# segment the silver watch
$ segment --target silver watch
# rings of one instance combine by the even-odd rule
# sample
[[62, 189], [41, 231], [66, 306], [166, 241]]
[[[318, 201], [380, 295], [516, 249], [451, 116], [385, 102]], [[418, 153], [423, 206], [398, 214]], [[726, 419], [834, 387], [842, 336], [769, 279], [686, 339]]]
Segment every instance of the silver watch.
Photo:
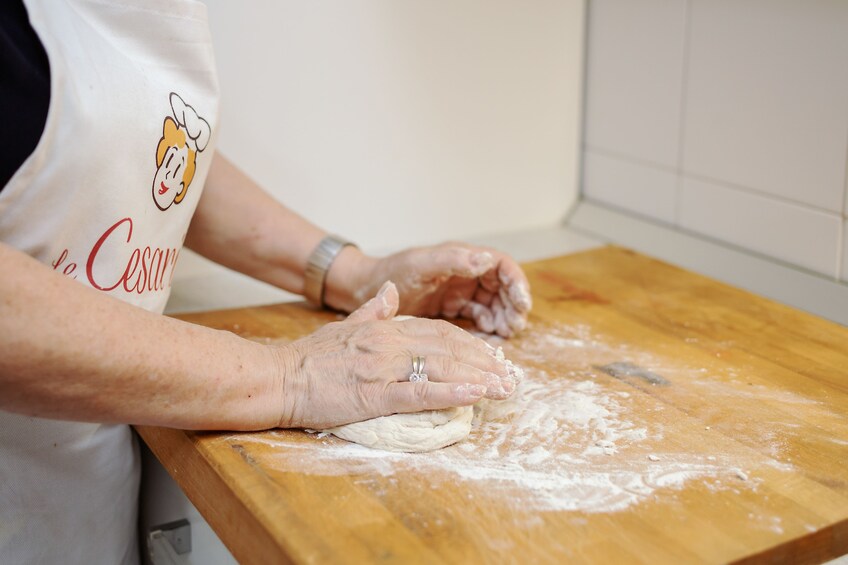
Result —
[[357, 246], [349, 241], [334, 235], [327, 235], [321, 241], [308, 258], [304, 276], [304, 296], [310, 301], [322, 307], [326, 306], [324, 300], [326, 276], [329, 269], [338, 254], [347, 246]]

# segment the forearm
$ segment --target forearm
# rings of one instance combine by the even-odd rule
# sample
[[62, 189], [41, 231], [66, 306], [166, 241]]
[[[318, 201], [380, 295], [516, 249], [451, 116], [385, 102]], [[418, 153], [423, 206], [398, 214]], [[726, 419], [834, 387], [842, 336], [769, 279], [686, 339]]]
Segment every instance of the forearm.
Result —
[[[292, 292], [302, 294], [304, 287], [304, 274], [307, 258], [327, 233], [278, 202], [241, 171], [220, 154], [216, 153], [205, 188], [186, 239], [188, 247], [215, 262]], [[348, 247], [339, 254], [328, 274], [325, 299], [329, 305], [347, 311], [354, 309], [368, 296], [356, 296], [356, 291], [374, 260], [365, 256], [355, 248]]]
[[270, 349], [226, 332], [213, 330], [154, 314], [113, 299], [67, 278], [8, 246], [0, 244], [0, 260], [5, 272], [0, 282], [0, 409], [55, 419], [157, 425], [190, 429], [260, 429], [275, 426], [280, 417], [282, 377], [277, 356]]

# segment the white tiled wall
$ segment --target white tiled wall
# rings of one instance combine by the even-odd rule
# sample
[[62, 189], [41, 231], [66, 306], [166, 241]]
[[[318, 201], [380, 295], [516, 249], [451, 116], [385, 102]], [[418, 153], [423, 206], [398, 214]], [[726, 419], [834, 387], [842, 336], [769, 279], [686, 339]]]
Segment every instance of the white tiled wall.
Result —
[[843, 252], [841, 267], [841, 279], [848, 282], [848, 218], [843, 223], [843, 235], [842, 254]]
[[590, 0], [588, 14], [586, 109], [583, 192], [587, 198], [659, 220], [829, 276], [848, 280], [848, 39], [848, 1], [839, 0]]
[[835, 273], [834, 261], [839, 253], [842, 223], [838, 216], [752, 192], [738, 190], [720, 184], [684, 177], [680, 197], [678, 220], [681, 225], [692, 231], [733, 242], [743, 242], [746, 248], [767, 255], [780, 258], [796, 265], [821, 273]]
[[672, 0], [608, 1], [589, 1], [590, 15], [587, 79], [591, 87], [586, 104], [586, 121], [593, 126], [585, 131], [585, 140], [588, 146], [601, 148], [662, 166], [676, 168], [679, 157], [678, 136], [681, 98], [686, 14], [685, 3]]
[[666, 223], [673, 223], [675, 219], [675, 198], [677, 187], [677, 177], [675, 169], [650, 166], [587, 149], [584, 153], [583, 178], [585, 187], [591, 188], [590, 194], [595, 198], [611, 203], [617, 206]]

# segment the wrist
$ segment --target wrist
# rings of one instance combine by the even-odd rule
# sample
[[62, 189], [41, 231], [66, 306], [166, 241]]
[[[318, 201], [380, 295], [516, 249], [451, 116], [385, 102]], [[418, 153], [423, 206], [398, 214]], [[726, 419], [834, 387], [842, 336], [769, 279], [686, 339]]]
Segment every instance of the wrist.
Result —
[[365, 255], [360, 249], [349, 245], [343, 249], [333, 262], [326, 275], [324, 301], [329, 307], [346, 312], [352, 312], [373, 295], [376, 290], [372, 288], [373, 274], [378, 259]]
[[349, 246], [356, 247], [353, 243], [338, 236], [326, 234], [312, 250], [307, 259], [303, 275], [303, 294], [307, 299], [320, 307], [327, 306], [325, 295], [327, 284], [327, 276], [330, 268], [342, 251]]
[[297, 409], [302, 403], [299, 399], [303, 400], [305, 392], [303, 385], [303, 380], [298, 370], [301, 365], [303, 356], [298, 352], [297, 341], [289, 344], [280, 346], [268, 346], [267, 350], [272, 356], [275, 374], [273, 378], [274, 390], [272, 397], [275, 402], [273, 410], [276, 415], [274, 426], [278, 428], [291, 428], [298, 419]]
[[284, 386], [285, 372], [273, 348], [244, 338], [224, 330], [212, 330], [216, 339], [212, 350], [226, 352], [212, 365], [212, 369], [203, 371], [205, 384], [212, 384], [206, 401], [198, 405], [198, 419], [191, 422], [191, 429], [220, 429], [245, 431], [264, 430], [276, 427], [280, 418], [281, 408], [280, 400]]

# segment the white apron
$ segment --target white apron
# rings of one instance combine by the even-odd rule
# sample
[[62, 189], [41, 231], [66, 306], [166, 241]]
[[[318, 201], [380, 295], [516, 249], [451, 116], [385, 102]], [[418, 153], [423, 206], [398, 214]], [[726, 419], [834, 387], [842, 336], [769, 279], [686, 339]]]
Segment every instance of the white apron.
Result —
[[[51, 100], [44, 132], [36, 149], [0, 193], [0, 241], [25, 252], [72, 279], [142, 308], [161, 313], [167, 300], [174, 266], [204, 183], [212, 157], [218, 109], [217, 81], [204, 4], [182, 0], [115, 1], [103, 0], [25, 0], [30, 19], [48, 54], [51, 76]], [[0, 411], [0, 563], [133, 563], [137, 561], [136, 518], [140, 466], [138, 448], [129, 426], [69, 422], [32, 418]]]

